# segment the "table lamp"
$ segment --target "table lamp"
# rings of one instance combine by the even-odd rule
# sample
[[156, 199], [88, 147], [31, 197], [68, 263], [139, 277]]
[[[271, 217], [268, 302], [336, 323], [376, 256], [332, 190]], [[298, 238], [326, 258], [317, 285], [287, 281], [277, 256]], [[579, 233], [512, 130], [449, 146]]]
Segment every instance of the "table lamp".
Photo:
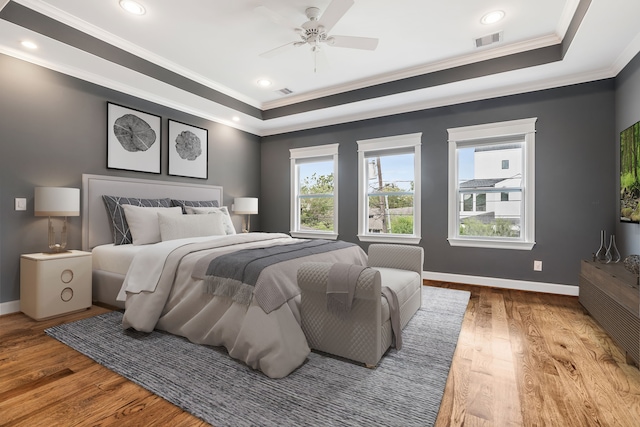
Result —
[[[55, 253], [66, 252], [67, 238], [67, 216], [79, 216], [79, 212], [80, 190], [75, 188], [51, 187], [36, 187], [34, 194], [34, 212], [35, 216], [48, 216], [48, 244], [50, 253]], [[60, 244], [56, 243], [55, 234], [51, 217], [54, 216], [64, 217]]]
[[243, 227], [242, 232], [246, 233], [250, 231], [250, 214], [258, 214], [258, 198], [244, 197], [239, 198], [234, 198], [234, 213], [246, 215], [246, 219], [243, 219]]

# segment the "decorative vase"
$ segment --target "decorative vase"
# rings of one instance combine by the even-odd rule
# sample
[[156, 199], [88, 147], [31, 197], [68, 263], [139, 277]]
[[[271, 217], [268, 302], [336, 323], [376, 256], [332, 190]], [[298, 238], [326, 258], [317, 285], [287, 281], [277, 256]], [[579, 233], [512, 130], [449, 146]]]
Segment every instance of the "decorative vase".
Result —
[[615, 240], [615, 235], [611, 235], [610, 237], [610, 241], [609, 245], [607, 249], [607, 254], [608, 254], [610, 258], [610, 262], [617, 263], [621, 260], [621, 256], [617, 248]]
[[611, 260], [611, 255], [607, 250], [606, 245], [605, 230], [601, 230], [601, 243], [599, 248], [595, 255], [596, 262], [597, 261], [601, 263], [609, 263]]

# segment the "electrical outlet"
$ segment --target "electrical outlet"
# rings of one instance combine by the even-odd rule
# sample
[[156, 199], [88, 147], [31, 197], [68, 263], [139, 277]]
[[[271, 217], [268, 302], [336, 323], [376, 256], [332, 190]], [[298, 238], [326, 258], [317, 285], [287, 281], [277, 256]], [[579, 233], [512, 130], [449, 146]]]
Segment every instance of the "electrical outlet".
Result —
[[534, 260], [534, 262], [533, 267], [534, 271], [542, 271], [542, 261], [538, 260]]
[[25, 198], [15, 198], [15, 210], [18, 211], [26, 211], [27, 207], [27, 199]]

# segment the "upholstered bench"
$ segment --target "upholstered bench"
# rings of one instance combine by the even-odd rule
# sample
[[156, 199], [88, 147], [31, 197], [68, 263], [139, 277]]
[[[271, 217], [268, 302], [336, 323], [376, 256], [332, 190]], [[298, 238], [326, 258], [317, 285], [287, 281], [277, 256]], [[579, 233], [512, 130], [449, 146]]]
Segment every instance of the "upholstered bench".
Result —
[[374, 367], [392, 344], [393, 338], [389, 304], [387, 300], [382, 294], [382, 286], [390, 287], [397, 295], [401, 327], [403, 329], [421, 305], [423, 254], [422, 248], [413, 246], [382, 244], [372, 244], [369, 248], [368, 269], [363, 270], [357, 281], [351, 309], [346, 313], [335, 314], [327, 309], [327, 287], [329, 272], [333, 264], [316, 262], [304, 263], [299, 267], [297, 279], [302, 292], [300, 312], [302, 328], [306, 336], [310, 348], [363, 363], [369, 367]]

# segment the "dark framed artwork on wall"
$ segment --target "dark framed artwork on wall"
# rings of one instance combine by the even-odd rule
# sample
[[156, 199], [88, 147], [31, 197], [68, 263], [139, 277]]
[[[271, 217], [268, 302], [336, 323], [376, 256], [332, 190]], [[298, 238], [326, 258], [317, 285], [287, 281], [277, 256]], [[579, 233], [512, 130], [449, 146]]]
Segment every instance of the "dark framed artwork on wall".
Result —
[[169, 175], [206, 179], [208, 178], [208, 130], [169, 119], [169, 153], [168, 157], [169, 163]]
[[119, 169], [159, 174], [161, 170], [161, 118], [158, 116], [108, 102], [107, 123], [107, 167], [113, 169]]
[[625, 222], [640, 223], [640, 122], [636, 122], [635, 124], [622, 131], [620, 135], [620, 222]]

